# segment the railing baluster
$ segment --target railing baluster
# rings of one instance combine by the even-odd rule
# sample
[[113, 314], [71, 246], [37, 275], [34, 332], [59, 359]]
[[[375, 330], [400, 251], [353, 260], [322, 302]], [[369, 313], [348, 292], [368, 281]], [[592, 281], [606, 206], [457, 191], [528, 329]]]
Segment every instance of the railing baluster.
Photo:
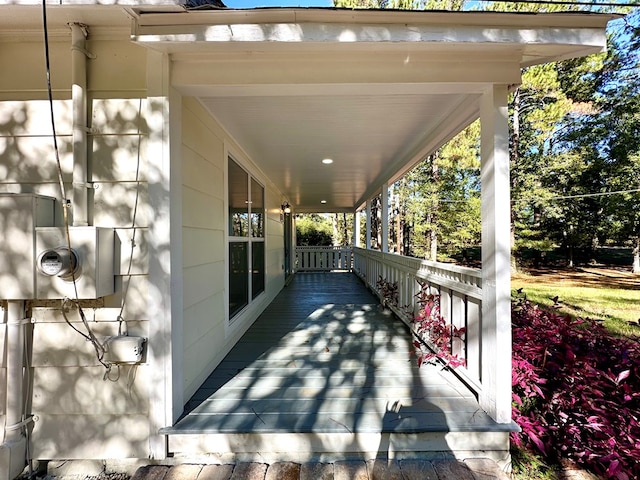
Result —
[[[458, 328], [466, 327], [467, 331], [463, 338], [453, 340], [452, 353], [457, 354], [467, 362], [466, 367], [459, 367], [454, 370], [479, 394], [482, 389], [480, 374], [482, 361], [480, 345], [481, 337], [481, 274], [480, 270], [449, 264], [445, 264], [371, 250], [355, 248], [353, 252], [354, 260], [354, 271], [359, 274], [372, 289], [376, 290], [379, 277], [391, 283], [398, 282], [398, 306], [392, 308], [405, 322], [411, 324], [418, 307], [415, 296], [419, 290], [418, 279], [426, 283], [428, 292], [440, 296], [441, 312], [447, 323]], [[406, 305], [413, 314], [404, 310]]]

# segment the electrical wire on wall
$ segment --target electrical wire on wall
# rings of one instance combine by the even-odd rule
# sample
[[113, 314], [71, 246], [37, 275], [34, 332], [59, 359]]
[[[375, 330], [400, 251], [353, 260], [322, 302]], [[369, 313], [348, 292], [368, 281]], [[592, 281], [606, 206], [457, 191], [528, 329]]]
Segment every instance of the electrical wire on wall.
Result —
[[[80, 304], [76, 274], [75, 270], [71, 270], [71, 278], [75, 295], [75, 299], [67, 298], [63, 299], [61, 310], [63, 317], [68, 325], [92, 344], [98, 361], [106, 368], [103, 380], [117, 381], [120, 377], [120, 364], [106, 361], [105, 356], [107, 348], [95, 335], [90, 327], [85, 314]], [[45, 52], [45, 66], [54, 152], [56, 161], [63, 216], [67, 251], [71, 254], [71, 238], [69, 228], [70, 224], [68, 209], [70, 205], [67, 198], [59, 152], [54, 112], [53, 96], [52, 92], [48, 29], [46, 13], [46, 2], [43, 2], [42, 9]], [[123, 315], [131, 284], [137, 229], [136, 225], [140, 194], [140, 174], [142, 131], [142, 98], [139, 98], [138, 115], [137, 142], [135, 183], [136, 187], [135, 198], [132, 216], [132, 225], [131, 248], [126, 275], [127, 279], [123, 283], [122, 299], [118, 316], [118, 336], [128, 336], [128, 327]], [[68, 317], [68, 312], [76, 308], [84, 326], [86, 333], [77, 328]], [[127, 386], [130, 390], [136, 373], [136, 367], [132, 366], [129, 371]], [[117, 368], [117, 374], [111, 375], [114, 364]]]
[[[46, 1], [43, 0], [42, 5], [43, 32], [44, 36], [46, 81], [47, 87], [54, 152], [57, 168], [57, 173], [60, 191], [64, 227], [66, 242], [66, 247], [70, 255], [72, 254], [69, 226], [68, 204], [58, 145], [55, 119], [51, 78], [49, 36], [47, 18]], [[92, 331], [89, 325], [83, 310], [80, 306], [75, 269], [71, 270], [71, 278], [75, 294], [75, 299], [71, 299], [67, 298], [63, 300], [61, 310], [63, 317], [68, 325], [92, 344], [99, 362], [104, 366], [107, 371], [106, 376], [111, 369], [112, 364], [104, 361], [105, 348]], [[87, 333], [81, 331], [70, 321], [67, 315], [67, 311], [72, 306], [76, 307]]]
[[[140, 97], [138, 107], [138, 120], [136, 136], [137, 136], [136, 151], [136, 162], [135, 183], [136, 189], [132, 216], [130, 248], [130, 252], [127, 270], [125, 275], [126, 281], [123, 278], [123, 288], [121, 304], [119, 313], [117, 317], [118, 325], [118, 335], [128, 335], [128, 327], [123, 315], [128, 296], [132, 278], [132, 273], [135, 250], [137, 246], [136, 241], [137, 228], [136, 224], [140, 193], [140, 171], [141, 155], [142, 131], [141, 122], [142, 124], [142, 99]], [[133, 383], [137, 370], [137, 365], [132, 365], [128, 372], [127, 388], [130, 396]]]
[[[140, 192], [140, 174], [141, 152], [142, 131], [141, 127], [142, 117], [142, 98], [140, 98], [138, 108], [137, 142], [136, 159], [136, 166], [135, 179], [136, 191], [132, 216], [132, 223], [131, 227], [132, 233], [132, 237], [130, 241], [131, 247], [126, 275], [127, 278], [126, 285], [123, 284], [123, 291], [121, 305], [117, 319], [119, 323], [118, 332], [119, 335], [127, 335], [128, 333], [126, 324], [123, 315], [129, 289], [131, 283], [134, 254], [136, 245], [136, 236], [137, 230], [136, 223]], [[123, 324], [125, 328], [123, 333], [122, 329]]]

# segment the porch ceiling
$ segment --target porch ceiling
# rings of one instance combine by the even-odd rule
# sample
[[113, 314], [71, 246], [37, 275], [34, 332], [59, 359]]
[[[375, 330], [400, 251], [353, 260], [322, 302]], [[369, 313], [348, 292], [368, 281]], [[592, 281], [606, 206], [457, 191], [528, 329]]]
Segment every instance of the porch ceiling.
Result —
[[[360, 91], [342, 95], [337, 93], [279, 96], [241, 96], [231, 97], [209, 96], [201, 98], [204, 104], [226, 127], [267, 175], [286, 196], [297, 212], [316, 211], [352, 211], [385, 181], [395, 174], [423, 146], [425, 139], [439, 125], [445, 122], [452, 109], [458, 106], [467, 106], [470, 113], [476, 104], [477, 95], [454, 93], [449, 94], [369, 93], [364, 86]], [[325, 165], [321, 161], [326, 158], [334, 159], [334, 164]]]

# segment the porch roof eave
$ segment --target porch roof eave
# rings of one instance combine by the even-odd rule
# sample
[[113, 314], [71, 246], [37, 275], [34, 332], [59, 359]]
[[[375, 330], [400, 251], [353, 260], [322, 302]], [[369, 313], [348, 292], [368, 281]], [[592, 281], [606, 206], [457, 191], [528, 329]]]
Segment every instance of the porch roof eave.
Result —
[[[617, 15], [591, 14], [512, 14], [485, 12], [444, 12], [287, 8], [270, 9], [160, 12], [148, 7], [129, 10], [133, 18], [132, 41], [172, 56], [171, 84], [183, 94], [197, 96], [294, 207], [295, 212], [354, 212], [380, 191], [382, 185], [392, 183], [478, 117], [480, 97], [491, 85], [518, 85], [521, 67], [600, 52], [606, 47], [605, 26]], [[318, 166], [323, 157], [336, 157], [333, 170]]]
[[127, 12], [135, 19], [132, 25], [132, 39], [139, 44], [168, 53], [210, 53], [212, 44], [225, 43], [227, 51], [253, 49], [258, 42], [261, 51], [274, 47], [280, 51], [295, 50], [303, 43], [306, 49], [315, 47], [325, 49], [331, 44], [340, 45], [341, 50], [351, 48], [358, 54], [358, 46], [377, 44], [377, 48], [400, 48], [404, 51], [413, 48], [441, 52], [461, 47], [481, 49], [506, 47], [519, 56], [517, 60], [522, 67], [603, 51], [606, 44], [605, 31], [608, 22], [621, 16], [614, 14], [577, 13], [573, 12], [546, 13], [459, 12], [317, 8], [263, 8], [243, 10], [228, 9], [214, 10], [167, 10], [162, 6], [157, 14], [155, 9], [126, 7]]

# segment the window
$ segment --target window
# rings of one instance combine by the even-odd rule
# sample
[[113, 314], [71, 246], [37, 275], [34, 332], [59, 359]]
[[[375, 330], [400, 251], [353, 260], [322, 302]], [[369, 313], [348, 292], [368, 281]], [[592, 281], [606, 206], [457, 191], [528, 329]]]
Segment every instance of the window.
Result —
[[228, 161], [228, 193], [229, 277], [229, 314], [230, 320], [235, 316], [265, 289], [265, 248], [264, 244], [265, 230], [265, 221], [264, 188], [229, 156]]

